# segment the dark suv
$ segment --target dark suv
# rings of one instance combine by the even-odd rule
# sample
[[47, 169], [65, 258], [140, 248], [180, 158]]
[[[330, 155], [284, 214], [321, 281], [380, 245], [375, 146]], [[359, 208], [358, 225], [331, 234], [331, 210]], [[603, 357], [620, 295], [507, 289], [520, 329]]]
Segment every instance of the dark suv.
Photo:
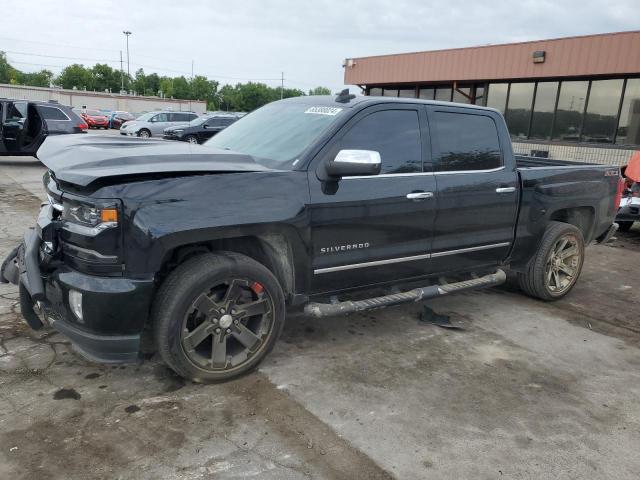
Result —
[[230, 125], [237, 121], [239, 117], [235, 115], [214, 115], [206, 117], [200, 117], [193, 120], [187, 125], [182, 125], [165, 128], [163, 138], [169, 140], [175, 140], [186, 141], [190, 143], [202, 143], [209, 139]]
[[86, 123], [68, 107], [55, 102], [36, 102], [24, 100], [0, 99], [0, 154], [4, 153], [14, 155], [34, 155], [47, 135], [53, 135], [77, 133], [85, 133], [88, 127]]

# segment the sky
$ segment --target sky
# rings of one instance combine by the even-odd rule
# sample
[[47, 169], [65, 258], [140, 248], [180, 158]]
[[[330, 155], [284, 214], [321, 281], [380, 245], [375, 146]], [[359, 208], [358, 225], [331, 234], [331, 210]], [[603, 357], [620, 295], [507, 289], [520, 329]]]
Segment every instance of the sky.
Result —
[[90, 66], [98, 62], [118, 68], [121, 49], [126, 62], [125, 30], [132, 31], [129, 41], [131, 74], [141, 67], [148, 73], [191, 76], [192, 61], [195, 73], [226, 83], [260, 81], [276, 87], [283, 71], [285, 86], [306, 91], [316, 86], [328, 86], [333, 92], [344, 88], [342, 62], [346, 58], [404, 52], [451, 48], [640, 29], [640, 15], [637, 0], [596, 1], [530, 0], [508, 1], [352, 0], [180, 0], [126, 1], [0, 0], [1, 23], [0, 46], [15, 67], [26, 72], [46, 68], [58, 73], [65, 64], [80, 63]]

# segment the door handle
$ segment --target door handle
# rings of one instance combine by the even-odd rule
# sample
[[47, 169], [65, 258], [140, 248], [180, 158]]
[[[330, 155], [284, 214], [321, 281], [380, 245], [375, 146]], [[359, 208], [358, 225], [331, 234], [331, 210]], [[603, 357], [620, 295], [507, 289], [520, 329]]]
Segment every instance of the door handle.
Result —
[[496, 188], [496, 193], [502, 194], [503, 193], [512, 193], [516, 191], [516, 188], [514, 187], [498, 187], [500, 188]]
[[412, 200], [422, 200], [431, 198], [434, 196], [433, 192], [413, 192], [406, 195], [406, 198]]

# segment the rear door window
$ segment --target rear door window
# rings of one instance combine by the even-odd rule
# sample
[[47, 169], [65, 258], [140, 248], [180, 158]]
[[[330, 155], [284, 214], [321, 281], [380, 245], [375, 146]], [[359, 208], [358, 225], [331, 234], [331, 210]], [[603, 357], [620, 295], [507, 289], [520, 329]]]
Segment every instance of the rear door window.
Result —
[[37, 108], [39, 108], [42, 118], [46, 120], [59, 120], [63, 121], [70, 120], [68, 116], [60, 109], [56, 107], [40, 106]]
[[453, 112], [435, 111], [432, 117], [436, 125], [431, 125], [432, 138], [434, 147], [436, 167], [437, 171], [450, 171], [488, 170], [497, 168], [502, 166], [502, 157], [497, 128], [495, 122], [490, 116], [484, 115]]
[[389, 174], [422, 172], [422, 154], [419, 119], [417, 110], [406, 110], [383, 110], [372, 113], [361, 119], [341, 138], [340, 149], [356, 149], [377, 151], [381, 157], [381, 174]]

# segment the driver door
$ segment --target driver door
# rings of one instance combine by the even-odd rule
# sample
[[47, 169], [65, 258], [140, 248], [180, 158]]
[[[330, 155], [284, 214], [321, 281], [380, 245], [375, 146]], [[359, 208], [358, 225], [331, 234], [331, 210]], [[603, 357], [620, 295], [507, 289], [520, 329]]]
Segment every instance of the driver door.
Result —
[[436, 183], [431, 171], [430, 152], [426, 113], [420, 105], [395, 104], [367, 108], [349, 122], [337, 136], [336, 140], [320, 154], [319, 169], [322, 162], [335, 158], [338, 151], [346, 149], [371, 150], [379, 153], [382, 163], [380, 175], [343, 177], [338, 182], [328, 182], [320, 180], [314, 167], [308, 171], [311, 199], [309, 208], [311, 225], [312, 259], [310, 285], [314, 293], [323, 293], [350, 288], [405, 280], [422, 277], [429, 272], [428, 258], [430, 254], [436, 208]]

